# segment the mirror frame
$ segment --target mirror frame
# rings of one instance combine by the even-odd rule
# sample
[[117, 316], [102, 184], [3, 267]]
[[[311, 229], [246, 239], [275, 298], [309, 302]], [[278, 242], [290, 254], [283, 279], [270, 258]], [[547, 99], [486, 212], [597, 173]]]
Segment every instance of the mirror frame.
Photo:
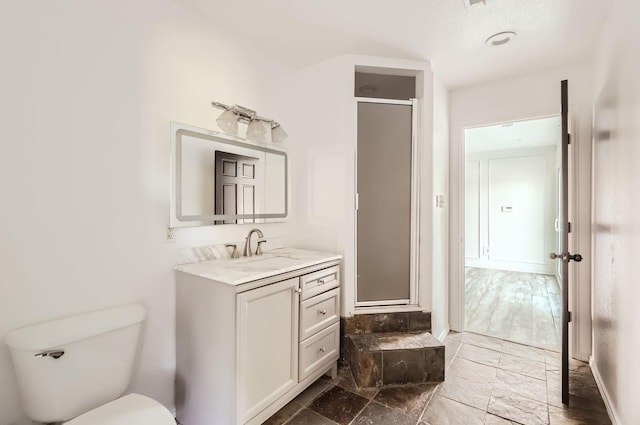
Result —
[[[219, 225], [216, 221], [249, 219], [266, 220], [263, 222], [282, 222], [288, 216], [290, 201], [288, 155], [283, 148], [250, 142], [245, 139], [206, 129], [171, 121], [170, 172], [170, 227], [185, 227]], [[182, 163], [181, 146], [183, 136], [188, 136], [247, 149], [253, 149], [265, 153], [269, 153], [284, 156], [284, 212], [280, 213], [245, 214], [216, 214], [194, 215], [182, 215], [181, 207], [182, 201]]]

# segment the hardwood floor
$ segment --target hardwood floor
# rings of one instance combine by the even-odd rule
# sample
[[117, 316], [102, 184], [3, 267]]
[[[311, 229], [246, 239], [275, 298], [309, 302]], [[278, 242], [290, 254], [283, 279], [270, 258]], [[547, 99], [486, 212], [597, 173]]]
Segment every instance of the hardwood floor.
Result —
[[555, 276], [539, 274], [487, 269], [467, 267], [465, 271], [465, 331], [487, 335], [528, 345], [559, 351], [561, 344], [561, 292]]

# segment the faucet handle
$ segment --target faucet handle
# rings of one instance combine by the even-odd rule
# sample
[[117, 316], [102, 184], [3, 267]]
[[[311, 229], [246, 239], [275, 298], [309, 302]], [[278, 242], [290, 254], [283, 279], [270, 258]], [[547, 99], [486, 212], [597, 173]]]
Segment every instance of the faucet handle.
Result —
[[255, 254], [257, 255], [261, 255], [262, 253], [261, 244], [266, 243], [267, 241], [266, 239], [262, 239], [257, 241], [257, 246]]
[[239, 258], [239, 254], [237, 249], [237, 245], [235, 244], [225, 244], [225, 247], [233, 247], [233, 250], [231, 256], [232, 259], [236, 259]]

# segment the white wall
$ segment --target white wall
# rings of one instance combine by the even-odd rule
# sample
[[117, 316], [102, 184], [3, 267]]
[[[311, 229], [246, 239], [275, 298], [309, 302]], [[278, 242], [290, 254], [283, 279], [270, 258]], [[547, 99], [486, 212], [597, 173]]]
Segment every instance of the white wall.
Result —
[[433, 160], [432, 164], [433, 184], [433, 196], [442, 195], [443, 202], [438, 205], [434, 199], [430, 199], [431, 205], [436, 204], [433, 214], [433, 241], [432, 245], [433, 257], [432, 323], [432, 334], [440, 338], [444, 337], [449, 329], [449, 227], [449, 96], [447, 88], [438, 78], [434, 76], [433, 95]]
[[[150, 396], [172, 408], [175, 359], [173, 250], [178, 247], [242, 240], [251, 226], [222, 226], [176, 230], [177, 243], [167, 243], [165, 238], [169, 212], [169, 120], [173, 120], [212, 129], [219, 111], [209, 106], [212, 100], [245, 105], [280, 121], [288, 129], [289, 118], [280, 88], [290, 73], [272, 64], [261, 53], [244, 46], [226, 33], [217, 30], [171, 0], [89, 2], [80, 0], [38, 1], [2, 3], [0, 15], [0, 126], [3, 132], [0, 165], [1, 221], [4, 227], [0, 241], [0, 341], [8, 330], [62, 316], [130, 302], [141, 302], [149, 309], [140, 362], [131, 390]], [[15, 381], [7, 347], [0, 343], [0, 425], [24, 423], [17, 396]], [[287, 225], [261, 225], [267, 238], [286, 234]]]
[[573, 179], [578, 188], [574, 193], [573, 208], [570, 214], [575, 230], [573, 237], [575, 247], [571, 252], [579, 252], [586, 256], [581, 264], [572, 263], [574, 305], [572, 306], [574, 317], [580, 325], [573, 333], [573, 356], [587, 360], [591, 350], [590, 315], [590, 218], [590, 201], [591, 101], [591, 68], [589, 64], [576, 65], [455, 90], [450, 93], [451, 169], [451, 204], [450, 285], [451, 329], [461, 330], [463, 322], [461, 299], [463, 286], [462, 261], [464, 254], [464, 236], [462, 232], [464, 221], [464, 202], [462, 186], [464, 182], [464, 128], [532, 118], [556, 115], [560, 112], [560, 80], [569, 79], [569, 104], [573, 122], [574, 142], [572, 146], [577, 156]]
[[[466, 160], [468, 171], [465, 176], [465, 266], [535, 273], [554, 274], [556, 262], [551, 260], [548, 254], [555, 250], [557, 235], [554, 228], [557, 201], [556, 166], [556, 147], [508, 149], [498, 151], [467, 153]], [[513, 210], [506, 212], [502, 210], [502, 206], [510, 206]]]
[[593, 245], [594, 341], [593, 369], [602, 386], [619, 425], [640, 424], [640, 405], [636, 397], [640, 392], [640, 364], [637, 359], [640, 348], [640, 334], [637, 327], [640, 321], [638, 273], [637, 264], [640, 257], [640, 199], [637, 194], [640, 177], [640, 94], [640, 27], [638, 23], [640, 4], [632, 0], [616, 0], [598, 46], [595, 62], [595, 117], [593, 163], [594, 174], [593, 187]]
[[430, 164], [432, 160], [431, 140], [432, 136], [432, 76], [429, 63], [425, 62], [362, 56], [345, 55], [299, 70], [291, 87], [295, 94], [296, 115], [292, 122], [291, 128], [298, 136], [291, 153], [292, 177], [292, 206], [295, 228], [291, 243], [297, 247], [341, 253], [344, 257], [342, 315], [352, 315], [354, 311], [355, 293], [355, 211], [354, 207], [355, 179], [355, 158], [357, 138], [357, 107], [354, 95], [355, 65], [394, 69], [416, 70], [424, 73], [425, 86], [417, 89], [424, 92], [424, 104], [421, 109], [421, 129], [424, 133], [424, 144], [420, 153], [425, 164], [422, 189], [421, 239], [424, 244], [420, 261], [421, 306], [429, 312], [431, 308], [431, 230], [432, 193]]

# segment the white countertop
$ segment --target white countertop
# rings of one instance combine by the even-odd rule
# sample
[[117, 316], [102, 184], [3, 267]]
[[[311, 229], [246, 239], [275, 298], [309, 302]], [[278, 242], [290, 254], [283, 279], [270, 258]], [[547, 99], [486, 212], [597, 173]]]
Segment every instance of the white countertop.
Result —
[[282, 248], [264, 252], [261, 256], [243, 257], [236, 259], [219, 259], [179, 265], [175, 266], [176, 270], [235, 286], [265, 278], [331, 261], [339, 260], [343, 257], [338, 254], [333, 254], [290, 248]]

